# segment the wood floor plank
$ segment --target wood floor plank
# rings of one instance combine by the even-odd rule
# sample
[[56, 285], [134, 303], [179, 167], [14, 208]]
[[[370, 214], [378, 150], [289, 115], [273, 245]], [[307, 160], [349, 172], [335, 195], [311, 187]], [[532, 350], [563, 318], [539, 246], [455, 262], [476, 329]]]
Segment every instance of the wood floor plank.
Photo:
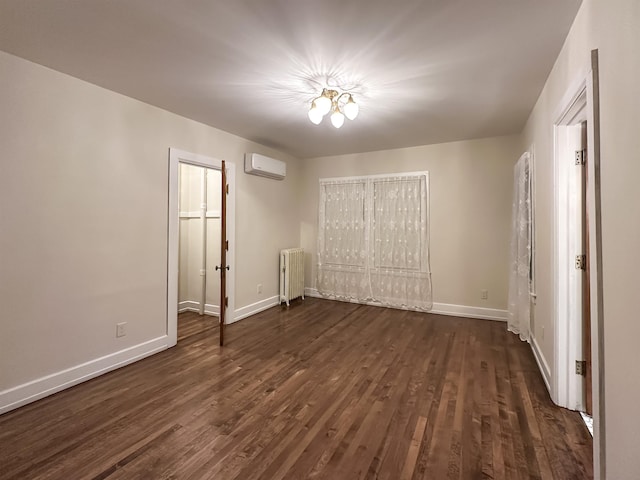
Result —
[[400, 476], [400, 480], [411, 480], [415, 467], [419, 451], [420, 444], [424, 435], [425, 428], [428, 420], [424, 417], [418, 417], [415, 430]]
[[310, 298], [293, 302], [291, 308], [276, 307], [227, 327], [225, 348], [218, 345], [216, 321], [193, 313], [180, 314], [177, 347], [0, 416], [0, 479], [200, 479], [233, 480], [374, 479], [378, 480], [459, 479], [592, 479], [592, 441], [578, 414], [552, 405], [529, 346], [507, 331], [503, 323], [401, 311]]

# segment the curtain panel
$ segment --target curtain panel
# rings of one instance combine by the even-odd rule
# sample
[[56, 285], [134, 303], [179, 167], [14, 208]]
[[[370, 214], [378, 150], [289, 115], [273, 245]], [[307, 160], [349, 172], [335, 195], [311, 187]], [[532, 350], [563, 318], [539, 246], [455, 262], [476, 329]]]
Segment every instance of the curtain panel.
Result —
[[533, 214], [532, 203], [532, 182], [530, 152], [525, 152], [520, 158], [514, 168], [514, 192], [512, 210], [512, 229], [510, 253], [509, 289], [508, 298], [508, 330], [518, 335], [522, 341], [529, 341], [531, 326], [531, 307], [532, 269]]
[[432, 308], [432, 291], [429, 258], [429, 232], [428, 171], [415, 173], [324, 179], [320, 180], [318, 243], [317, 288], [321, 295], [344, 300], [378, 304], [391, 307], [427, 311]]

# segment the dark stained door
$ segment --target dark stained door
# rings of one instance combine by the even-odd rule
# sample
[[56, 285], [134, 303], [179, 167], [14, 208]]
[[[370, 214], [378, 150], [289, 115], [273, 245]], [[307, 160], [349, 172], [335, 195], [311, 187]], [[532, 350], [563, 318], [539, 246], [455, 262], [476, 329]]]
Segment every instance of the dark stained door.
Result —
[[226, 274], [229, 268], [227, 264], [227, 253], [228, 247], [226, 231], [226, 202], [228, 191], [225, 162], [223, 159], [221, 170], [221, 227], [221, 248], [220, 257], [221, 261], [220, 270], [220, 293], [219, 342], [220, 346], [224, 346], [224, 336], [226, 309], [228, 301], [226, 293]]
[[584, 151], [585, 164], [582, 170], [582, 183], [581, 188], [582, 192], [581, 199], [583, 220], [583, 224], [584, 254], [586, 259], [583, 280], [583, 293], [582, 297], [583, 309], [583, 355], [585, 362], [585, 410], [588, 415], [592, 415], [592, 369], [591, 346], [591, 321], [590, 298], [590, 277], [589, 260], [590, 256], [589, 247], [589, 212], [587, 206], [587, 186], [589, 181], [588, 177], [586, 164], [589, 160], [586, 155], [587, 147], [587, 122], [582, 122], [582, 147]]

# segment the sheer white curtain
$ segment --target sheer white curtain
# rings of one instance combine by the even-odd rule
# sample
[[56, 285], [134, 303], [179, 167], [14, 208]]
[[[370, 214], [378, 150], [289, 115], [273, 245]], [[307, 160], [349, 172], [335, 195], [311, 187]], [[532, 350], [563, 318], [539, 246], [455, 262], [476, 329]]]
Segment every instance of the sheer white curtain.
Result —
[[317, 287], [319, 292], [326, 296], [355, 301], [416, 310], [430, 310], [432, 306], [431, 278], [429, 262], [428, 209], [428, 172], [336, 179], [324, 179], [320, 180]]
[[512, 230], [510, 256], [510, 267], [508, 305], [508, 330], [518, 335], [523, 341], [530, 341], [531, 315], [530, 311], [532, 282], [532, 211], [532, 189], [531, 160], [530, 155], [527, 151], [519, 159], [514, 169], [514, 191], [512, 213]]
[[368, 298], [370, 290], [367, 268], [368, 262], [367, 254], [368, 232], [366, 221], [369, 213], [367, 209], [366, 194], [366, 180], [338, 180], [320, 185], [317, 286], [320, 293], [327, 294], [346, 299]]

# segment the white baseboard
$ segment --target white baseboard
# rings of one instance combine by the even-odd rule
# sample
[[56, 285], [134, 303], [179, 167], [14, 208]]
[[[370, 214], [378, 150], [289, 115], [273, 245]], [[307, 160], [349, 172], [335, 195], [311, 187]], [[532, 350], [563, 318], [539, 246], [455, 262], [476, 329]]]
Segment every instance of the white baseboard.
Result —
[[[182, 313], [187, 311], [198, 312], [200, 307], [200, 302], [194, 301], [183, 301], [179, 302], [178, 309], [178, 313]], [[219, 305], [205, 304], [204, 314], [219, 317]]]
[[[231, 324], [279, 304], [279, 296], [274, 296], [237, 309], [233, 318], [227, 318], [227, 324]], [[183, 301], [179, 303], [178, 309], [178, 313], [182, 313], [188, 311], [199, 312], [200, 303], [196, 301]], [[205, 314], [219, 317], [219, 306], [209, 304], [205, 304]]]
[[[435, 314], [471, 318], [502, 321], [507, 321], [507, 310], [493, 309], [481, 307], [467, 306], [450, 304], [434, 303], [432, 309], [427, 313]], [[314, 288], [305, 288], [305, 296], [320, 298], [325, 298]], [[353, 300], [349, 303], [362, 303]], [[374, 303], [365, 303], [371, 305], [377, 305]]]
[[4, 413], [98, 376], [159, 352], [168, 348], [168, 336], [162, 336], [99, 358], [34, 380], [0, 392], [0, 414]]
[[237, 321], [245, 318], [260, 312], [277, 305], [280, 303], [279, 298], [279, 294], [275, 296], [271, 297], [237, 309], [236, 308], [234, 318], [229, 323], [233, 323]]
[[481, 307], [439, 303], [434, 303], [432, 310], [428, 313], [446, 315], [469, 318], [489, 320], [500, 321], [507, 321], [507, 310], [496, 309]]
[[553, 399], [553, 396], [550, 385], [551, 383], [551, 374], [549, 366], [535, 338], [533, 336], [531, 339], [531, 347], [537, 364], [541, 373], [546, 386], [549, 393]]

